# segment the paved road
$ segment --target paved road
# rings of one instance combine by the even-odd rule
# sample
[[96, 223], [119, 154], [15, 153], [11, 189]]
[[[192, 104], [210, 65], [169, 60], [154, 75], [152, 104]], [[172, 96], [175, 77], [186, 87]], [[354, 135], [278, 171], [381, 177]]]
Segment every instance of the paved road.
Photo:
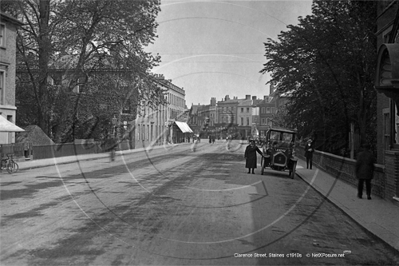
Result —
[[288, 179], [288, 173], [269, 171], [261, 177], [259, 168], [255, 175], [245, 173], [243, 158], [243, 148], [233, 144], [228, 152], [224, 143], [209, 144], [201, 143], [193, 153], [189, 145], [163, 149], [155, 149], [148, 153], [142, 152], [120, 157], [114, 162], [102, 159], [35, 169], [1, 177], [0, 207], [1, 211], [1, 265], [241, 265], [394, 265], [399, 263], [390, 247], [375, 239], [337, 208], [326, 201], [316, 192], [299, 179]]

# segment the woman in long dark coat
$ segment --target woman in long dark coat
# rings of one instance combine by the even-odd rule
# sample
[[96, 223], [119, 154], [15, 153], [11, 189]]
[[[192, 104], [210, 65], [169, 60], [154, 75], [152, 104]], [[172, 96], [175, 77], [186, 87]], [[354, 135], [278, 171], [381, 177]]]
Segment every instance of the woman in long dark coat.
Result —
[[263, 155], [259, 148], [255, 145], [255, 141], [251, 140], [250, 143], [251, 144], [247, 146], [245, 152], [246, 164], [246, 168], [248, 168], [248, 174], [251, 173], [251, 169], [252, 170], [252, 174], [254, 174], [254, 168], [257, 168], [257, 154], [255, 153], [260, 153], [258, 154]]

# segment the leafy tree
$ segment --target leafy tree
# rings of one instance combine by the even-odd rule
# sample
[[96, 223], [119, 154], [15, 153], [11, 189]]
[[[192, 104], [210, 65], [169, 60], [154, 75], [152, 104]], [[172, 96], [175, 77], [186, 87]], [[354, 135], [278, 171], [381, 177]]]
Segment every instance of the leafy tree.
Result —
[[[153, 104], [163, 103], [163, 91], [159, 89], [159, 79], [150, 74], [150, 70], [160, 62], [160, 58], [144, 51], [144, 47], [153, 42], [156, 37], [156, 17], [159, 11], [159, 1], [154, 0], [144, 1], [116, 0], [67, 0], [63, 1], [47, 0], [19, 0], [5, 2], [2, 8], [26, 23], [18, 33], [17, 50], [18, 79], [17, 84], [18, 118], [22, 124], [36, 123], [47, 133], [58, 139], [66, 139], [84, 137], [85, 127], [90, 127], [86, 121], [95, 117], [102, 117], [103, 124], [96, 122], [97, 128], [106, 128], [104, 124], [126, 107], [127, 103], [138, 105], [144, 99]], [[114, 107], [110, 109], [99, 109], [103, 104]], [[66, 137], [72, 131], [73, 135]]]
[[336, 151], [343, 147], [348, 147], [348, 137], [351, 123], [355, 123], [357, 131], [363, 141], [372, 141], [375, 135], [375, 116], [376, 94], [373, 88], [374, 67], [376, 58], [374, 30], [375, 2], [367, 1], [314, 1], [312, 8], [312, 14], [304, 18], [300, 17], [298, 26], [288, 26], [289, 31], [281, 32], [277, 41], [269, 39], [265, 46], [267, 61], [260, 73], [270, 72], [272, 76], [271, 82], [278, 83], [278, 92], [288, 94], [291, 100], [287, 107], [288, 122], [295, 125], [302, 136], [308, 135], [314, 130], [318, 131], [319, 139], [324, 141], [324, 150], [331, 151]]

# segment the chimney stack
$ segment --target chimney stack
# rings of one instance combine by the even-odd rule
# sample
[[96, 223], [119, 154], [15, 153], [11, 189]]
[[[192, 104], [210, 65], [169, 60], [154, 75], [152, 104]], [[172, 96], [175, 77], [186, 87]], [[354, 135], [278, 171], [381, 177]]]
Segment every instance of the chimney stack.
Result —
[[245, 98], [247, 100], [251, 98], [251, 95], [246, 95]]

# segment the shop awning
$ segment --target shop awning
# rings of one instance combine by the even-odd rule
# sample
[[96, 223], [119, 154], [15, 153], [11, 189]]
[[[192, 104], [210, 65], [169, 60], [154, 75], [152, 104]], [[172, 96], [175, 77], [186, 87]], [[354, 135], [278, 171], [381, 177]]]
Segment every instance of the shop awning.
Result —
[[0, 132], [19, 132], [24, 131], [23, 129], [19, 127], [12, 123], [2, 116], [0, 114]]
[[183, 133], [193, 133], [193, 132], [190, 127], [189, 127], [187, 123], [183, 122], [175, 121], [175, 123], [180, 129]]

